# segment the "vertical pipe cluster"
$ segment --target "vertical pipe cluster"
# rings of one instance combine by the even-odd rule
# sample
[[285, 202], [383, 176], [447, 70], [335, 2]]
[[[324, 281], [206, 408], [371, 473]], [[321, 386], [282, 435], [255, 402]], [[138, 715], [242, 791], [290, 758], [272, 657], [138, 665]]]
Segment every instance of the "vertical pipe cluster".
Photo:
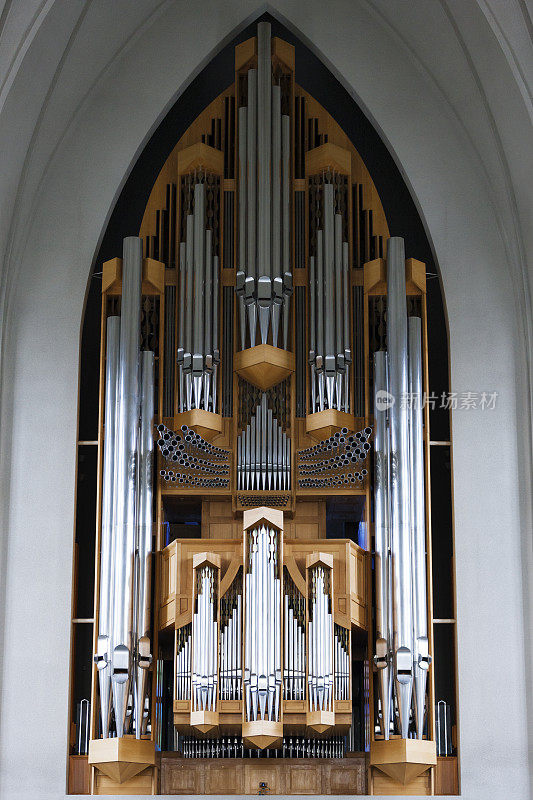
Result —
[[195, 605], [192, 623], [192, 672], [191, 676], [192, 698], [192, 711], [214, 711], [216, 707], [218, 676], [218, 621], [216, 579], [216, 571], [210, 564], [204, 564], [196, 570], [196, 588]]
[[127, 733], [133, 717], [136, 738], [140, 738], [147, 720], [146, 672], [152, 661], [150, 641], [150, 564], [152, 544], [152, 490], [154, 387], [154, 356], [151, 351], [139, 353], [142, 273], [142, 241], [134, 236], [124, 239], [121, 318], [111, 317], [107, 323], [105, 423], [100, 566], [99, 621], [96, 661], [99, 676], [101, 725], [103, 738], [109, 737], [111, 714], [111, 694], [117, 737]]
[[391, 238], [388, 243], [387, 265], [388, 319], [387, 333], [388, 353], [379, 352], [374, 355], [374, 410], [376, 423], [374, 508], [375, 514], [376, 556], [377, 629], [375, 662], [378, 669], [378, 684], [381, 709], [381, 725], [384, 738], [389, 738], [393, 708], [397, 707], [399, 732], [403, 739], [409, 736], [411, 710], [413, 701], [416, 736], [423, 737], [427, 676], [430, 660], [427, 633], [427, 617], [422, 392], [421, 319], [407, 318], [404, 243], [402, 238]]
[[335, 623], [334, 630], [335, 664], [335, 700], [349, 700], [351, 695], [350, 690], [350, 631], [336, 624]]
[[247, 77], [247, 105], [240, 108], [238, 113], [239, 201], [239, 260], [236, 278], [236, 292], [239, 299], [240, 338], [241, 349], [254, 346], [259, 341], [288, 349], [289, 298], [292, 292], [292, 275], [290, 266], [290, 117], [281, 113], [281, 87], [272, 82], [271, 35], [270, 23], [263, 22], [258, 24], [258, 58], [257, 69], [249, 69]]
[[268, 406], [266, 393], [262, 393], [261, 400], [245, 429], [237, 438], [237, 489], [242, 490], [291, 490], [291, 441]]
[[310, 593], [308, 631], [309, 662], [308, 667], [309, 707], [311, 711], [333, 711], [333, 694], [334, 672], [333, 654], [334, 648], [333, 625], [333, 618], [331, 602], [331, 580], [330, 569], [321, 564], [317, 564], [309, 570]]
[[305, 628], [305, 599], [296, 587], [294, 583], [286, 573], [284, 590], [284, 695], [286, 700], [305, 700], [306, 655]]
[[280, 564], [280, 540], [278, 531], [265, 525], [261, 525], [248, 531], [246, 540], [245, 591], [245, 628], [244, 673], [245, 713], [248, 721], [265, 720], [276, 721], [280, 719], [281, 684], [282, 680], [281, 655], [281, 587]]
[[350, 411], [350, 385], [349, 368], [352, 360], [350, 344], [349, 307], [349, 245], [343, 240], [342, 227], [342, 215], [335, 212], [334, 184], [327, 182], [322, 185], [322, 228], [317, 231], [316, 255], [310, 257], [309, 306], [309, 360], [311, 372], [310, 389], [310, 408], [312, 413], [328, 408], [346, 412]]
[[219, 257], [213, 254], [212, 231], [206, 226], [206, 184], [200, 181], [194, 185], [194, 198], [193, 213], [187, 215], [185, 240], [180, 243], [179, 261], [180, 265], [180, 300], [182, 311], [180, 318], [177, 355], [179, 373], [179, 412], [199, 408], [216, 413], [217, 405], [217, 373], [220, 360], [218, 339], [219, 317]]
[[240, 700], [242, 696], [242, 579], [234, 581], [227, 593], [221, 600], [220, 645], [220, 697], [224, 700]]
[[175, 700], [190, 700], [191, 696], [191, 653], [192, 625], [188, 624], [177, 631], [176, 650], [176, 672], [175, 695]]

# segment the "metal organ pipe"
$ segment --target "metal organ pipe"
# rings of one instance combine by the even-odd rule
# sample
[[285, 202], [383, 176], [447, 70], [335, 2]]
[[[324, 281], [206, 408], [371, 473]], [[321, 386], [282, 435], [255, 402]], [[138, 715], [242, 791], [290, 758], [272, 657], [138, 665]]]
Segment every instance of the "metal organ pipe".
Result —
[[153, 513], [153, 452], [154, 446], [153, 429], [154, 407], [154, 352], [144, 351], [141, 356], [141, 392], [139, 444], [138, 513], [136, 557], [135, 596], [136, 611], [134, 629], [136, 638], [135, 659], [136, 674], [134, 687], [135, 731], [136, 738], [140, 738], [143, 731], [147, 676], [147, 671], [152, 661], [150, 638], [151, 567]]
[[309, 672], [308, 676], [309, 692], [309, 706], [311, 711], [331, 711], [333, 707], [333, 678], [334, 674], [333, 657], [333, 619], [329, 587], [330, 581], [329, 569], [320, 564], [311, 568], [311, 582], [310, 611], [308, 627], [309, 657]]
[[378, 681], [381, 710], [380, 722], [384, 738], [389, 739], [391, 711], [391, 674], [390, 654], [392, 650], [390, 594], [391, 584], [389, 497], [389, 457], [386, 395], [388, 388], [387, 354], [383, 351], [374, 353], [374, 411], [375, 423], [374, 446], [374, 507], [375, 553], [376, 617], [376, 654], [374, 659], [378, 670]]
[[316, 254], [310, 257], [309, 307], [310, 337], [309, 361], [311, 373], [310, 388], [311, 393], [310, 404], [312, 413], [329, 408], [350, 412], [350, 396], [349, 365], [351, 361], [351, 351], [349, 339], [349, 244], [343, 241], [343, 221], [341, 213], [335, 213], [335, 186], [328, 181], [322, 185], [322, 227], [316, 231]]
[[292, 289], [292, 276], [290, 269], [290, 117], [281, 113], [282, 104], [281, 85], [273, 85], [271, 51], [271, 29], [269, 23], [259, 23], [258, 28], [258, 47], [257, 70], [249, 69], [247, 75], [247, 105], [244, 111], [239, 110], [239, 129], [246, 132], [246, 138], [242, 134], [239, 149], [239, 270], [236, 277], [236, 291], [241, 303], [241, 348], [245, 348], [246, 338], [244, 324], [247, 317], [250, 348], [255, 346], [258, 320], [261, 343], [271, 342], [273, 346], [279, 347], [281, 325], [284, 348], [288, 343], [288, 304]]
[[111, 687], [111, 644], [113, 585], [113, 535], [115, 458], [115, 417], [117, 393], [117, 378], [119, 363], [120, 317], [112, 316], [107, 319], [105, 398], [105, 425], [102, 496], [100, 555], [99, 612], [99, 622], [96, 661], [98, 671], [100, 698], [100, 714], [103, 738], [107, 738], [109, 734]]
[[123, 255], [122, 295], [116, 431], [115, 473], [114, 564], [114, 586], [112, 654], [113, 698], [117, 736], [123, 736], [131, 674], [133, 601], [133, 564], [135, 540], [137, 476], [137, 444], [139, 409], [139, 352], [142, 263], [142, 241], [134, 236], [124, 239]]
[[409, 472], [409, 441], [408, 412], [405, 401], [408, 396], [408, 371], [407, 322], [404, 243], [398, 236], [388, 240], [387, 263], [387, 273], [389, 382], [390, 392], [395, 401], [390, 410], [390, 429], [391, 459], [395, 466], [391, 473], [391, 543], [393, 583], [394, 636], [394, 668], [402, 738], [408, 738], [413, 676], [411, 565]]
[[422, 406], [422, 345], [421, 318], [411, 317], [409, 321], [409, 392], [411, 492], [412, 560], [413, 584], [413, 649], [415, 721], [418, 739], [422, 739], [424, 726], [424, 717], [427, 677], [430, 660], [427, 627], [426, 550], [423, 435]]
[[281, 647], [279, 634], [281, 618], [281, 586], [279, 556], [279, 534], [275, 529], [262, 525], [248, 531], [246, 542], [245, 597], [246, 601], [244, 683], [246, 718], [250, 721], [261, 719], [275, 721], [279, 720], [281, 693]]

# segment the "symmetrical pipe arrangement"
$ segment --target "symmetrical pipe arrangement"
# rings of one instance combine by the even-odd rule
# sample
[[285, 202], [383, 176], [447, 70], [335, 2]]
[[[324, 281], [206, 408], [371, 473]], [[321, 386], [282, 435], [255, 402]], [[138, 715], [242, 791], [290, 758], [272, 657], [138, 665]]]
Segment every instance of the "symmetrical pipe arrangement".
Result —
[[333, 691], [334, 673], [333, 652], [334, 648], [333, 633], [333, 619], [331, 599], [331, 578], [330, 569], [319, 563], [309, 569], [310, 589], [308, 634], [309, 659], [308, 672], [309, 698], [309, 707], [311, 711], [333, 711]]
[[262, 720], [279, 721], [282, 681], [281, 644], [281, 585], [280, 562], [280, 536], [278, 531], [265, 525], [259, 525], [246, 532], [246, 557], [244, 590], [245, 604], [244, 692], [245, 696], [245, 714], [248, 721]]
[[180, 242], [180, 303], [182, 311], [179, 317], [177, 360], [179, 373], [179, 411], [183, 412], [194, 408], [217, 412], [217, 369], [220, 359], [218, 339], [219, 315], [219, 257], [213, 254], [213, 234], [206, 224], [206, 186], [204, 182], [197, 182], [194, 187], [194, 200], [193, 213], [187, 215], [185, 241]]
[[221, 600], [220, 651], [220, 697], [224, 700], [240, 700], [242, 696], [242, 577], [234, 581], [226, 594]]
[[237, 437], [237, 490], [291, 490], [291, 439], [282, 429], [267, 402], [267, 393], [262, 393], [261, 400], [244, 431]]
[[142, 272], [142, 241], [134, 236], [124, 239], [121, 317], [110, 317], [107, 322], [105, 425], [99, 594], [99, 610], [97, 652], [95, 656], [99, 679], [101, 729], [103, 738], [109, 737], [112, 704], [117, 737], [121, 737], [128, 732], [131, 721], [128, 710], [132, 710], [136, 738], [140, 738], [147, 721], [147, 689], [146, 672], [152, 661], [150, 641], [150, 588], [152, 537], [152, 488], [154, 389], [154, 355], [151, 351], [139, 352]]
[[192, 622], [192, 711], [215, 711], [217, 699], [218, 671], [218, 620], [216, 578], [216, 572], [214, 567], [208, 564], [204, 564], [196, 570], [196, 588], [195, 607]]
[[184, 758], [340, 758], [344, 757], [346, 747], [344, 737], [337, 736], [326, 739], [317, 739], [292, 736], [283, 738], [282, 748], [272, 750], [268, 749], [263, 751], [245, 747], [242, 737], [223, 737], [219, 739], [197, 739], [193, 737], [179, 737], [178, 747]]
[[311, 392], [310, 409], [312, 413], [328, 408], [346, 412], [350, 411], [350, 390], [349, 367], [352, 360], [350, 345], [349, 304], [349, 245], [343, 239], [343, 222], [341, 214], [335, 213], [334, 200], [334, 185], [328, 182], [322, 185], [322, 229], [317, 230], [316, 256], [311, 256], [309, 262], [309, 328], [310, 340], [309, 360], [311, 372], [310, 388]]
[[376, 662], [381, 710], [380, 722], [384, 738], [389, 739], [394, 707], [398, 710], [399, 732], [402, 738], [408, 738], [414, 685], [414, 713], [417, 738], [423, 738], [427, 675], [430, 661], [427, 633], [426, 563], [422, 394], [421, 319], [407, 318], [404, 243], [402, 238], [391, 238], [388, 243], [387, 267], [388, 317], [387, 339], [389, 352], [376, 352], [374, 358], [374, 409], [376, 425], [375, 444], [375, 481], [374, 500], [376, 567]]
[[306, 601], [286, 572], [285, 571], [284, 582], [284, 695], [287, 700], [305, 700], [305, 688], [306, 666], [305, 605]]
[[247, 76], [247, 105], [240, 107], [238, 112], [239, 162], [239, 264], [236, 279], [236, 293], [239, 299], [241, 349], [245, 349], [247, 330], [250, 348], [256, 346], [258, 324], [260, 342], [279, 346], [281, 326], [283, 350], [288, 347], [289, 300], [292, 290], [292, 274], [290, 270], [290, 117], [281, 113], [281, 86], [272, 84], [271, 35], [270, 23], [262, 22], [258, 24], [258, 54], [257, 69], [249, 69]]

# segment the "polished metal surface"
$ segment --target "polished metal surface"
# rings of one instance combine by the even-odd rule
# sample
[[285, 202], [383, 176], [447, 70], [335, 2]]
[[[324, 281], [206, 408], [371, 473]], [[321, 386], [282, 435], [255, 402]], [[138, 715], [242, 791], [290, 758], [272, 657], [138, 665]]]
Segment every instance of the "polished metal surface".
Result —
[[408, 326], [409, 346], [409, 415], [410, 449], [412, 554], [413, 594], [413, 649], [415, 722], [418, 739], [423, 738], [427, 679], [430, 661], [428, 637], [426, 575], [426, 546], [424, 465], [422, 367], [422, 326], [420, 317], [410, 317]]
[[120, 318], [115, 316], [107, 318], [106, 356], [104, 444], [100, 552], [99, 615], [97, 650], [95, 658], [98, 674], [100, 698], [100, 717], [103, 737], [107, 739], [109, 732], [111, 705], [111, 639], [113, 619], [113, 547], [115, 458], [117, 379], [119, 364]]
[[128, 696], [131, 691], [134, 557], [137, 515], [139, 388], [139, 352], [142, 263], [142, 242], [139, 238], [129, 237], [124, 240], [119, 365], [117, 396], [117, 411], [115, 445], [115, 485], [114, 550], [113, 554], [114, 576], [112, 651], [113, 704], [114, 708], [117, 736], [124, 734]]

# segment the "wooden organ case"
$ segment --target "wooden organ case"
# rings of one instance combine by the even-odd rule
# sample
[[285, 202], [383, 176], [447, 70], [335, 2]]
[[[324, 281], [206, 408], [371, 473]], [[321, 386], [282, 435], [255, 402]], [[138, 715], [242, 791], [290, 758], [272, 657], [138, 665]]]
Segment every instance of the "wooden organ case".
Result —
[[[235, 47], [235, 82], [201, 113], [172, 150], [152, 189], [138, 237], [125, 240], [123, 256], [103, 264], [97, 575], [89, 763], [91, 794], [434, 794], [436, 777], [432, 620], [428, 413], [411, 400], [428, 389], [425, 264], [404, 256], [402, 239], [391, 239], [380, 198], [360, 156], [335, 120], [296, 83], [294, 49], [260, 22], [256, 35]], [[121, 489], [128, 499], [118, 515], [113, 505]], [[121, 440], [121, 425], [132, 431], [136, 445]], [[139, 316], [128, 340], [127, 318]], [[121, 552], [131, 567], [116, 569]], [[126, 399], [136, 390], [137, 411]], [[121, 362], [129, 351], [134, 368]], [[117, 613], [126, 635], [117, 633]], [[378, 394], [394, 400], [380, 405]]]

